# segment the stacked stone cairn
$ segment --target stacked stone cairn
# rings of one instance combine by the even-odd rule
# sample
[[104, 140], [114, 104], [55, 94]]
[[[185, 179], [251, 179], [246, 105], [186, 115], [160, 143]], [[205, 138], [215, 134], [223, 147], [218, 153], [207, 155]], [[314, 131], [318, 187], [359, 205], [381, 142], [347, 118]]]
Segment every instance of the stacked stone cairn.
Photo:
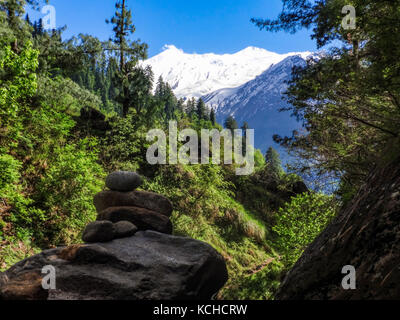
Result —
[[158, 194], [150, 192], [135, 190], [142, 185], [142, 178], [136, 172], [124, 171], [116, 171], [107, 176], [106, 185], [109, 190], [103, 191], [94, 196], [94, 204], [98, 213], [96, 221], [88, 224], [83, 233], [82, 240], [87, 243], [102, 242], [107, 242], [115, 239], [133, 236], [138, 230], [151, 230], [167, 234], [172, 234], [172, 224], [169, 218], [171, 216], [173, 208], [171, 202], [166, 198]]

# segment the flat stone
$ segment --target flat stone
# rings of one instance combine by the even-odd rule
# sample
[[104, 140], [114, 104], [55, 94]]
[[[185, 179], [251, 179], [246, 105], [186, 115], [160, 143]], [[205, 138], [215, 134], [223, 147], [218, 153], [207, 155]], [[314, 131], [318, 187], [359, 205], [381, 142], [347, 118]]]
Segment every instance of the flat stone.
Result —
[[110, 241], [114, 239], [114, 229], [113, 224], [109, 221], [96, 221], [88, 224], [85, 229], [83, 233], [82, 238], [83, 241], [88, 243], [97, 242], [105, 242]]
[[127, 171], [117, 171], [108, 175], [106, 179], [106, 186], [110, 189], [116, 191], [121, 191], [123, 192], [132, 191], [139, 187], [142, 183], [142, 179], [139, 174], [135, 172]]
[[128, 221], [132, 223], [140, 230], [152, 230], [168, 234], [172, 234], [172, 224], [169, 218], [163, 215], [153, 211], [142, 208], [136, 207], [111, 207], [104, 210], [98, 214], [97, 221], [106, 220], [110, 221], [114, 223], [121, 221]]
[[114, 238], [121, 238], [133, 236], [138, 230], [138, 228], [132, 223], [128, 221], [120, 221], [115, 223], [114, 224]]
[[165, 197], [156, 193], [144, 191], [119, 192], [117, 191], [103, 191], [95, 195], [94, 200], [94, 204], [96, 208], [98, 213], [110, 207], [117, 207], [128, 206], [139, 207], [147, 209], [153, 211], [157, 212], [168, 217], [171, 216], [173, 208], [172, 203]]

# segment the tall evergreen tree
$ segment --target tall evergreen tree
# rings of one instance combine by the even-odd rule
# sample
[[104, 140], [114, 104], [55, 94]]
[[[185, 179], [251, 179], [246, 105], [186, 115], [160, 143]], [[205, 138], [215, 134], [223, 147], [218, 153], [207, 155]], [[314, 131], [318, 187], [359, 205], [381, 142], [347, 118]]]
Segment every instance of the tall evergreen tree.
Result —
[[2, 26], [0, 28], [1, 40], [8, 42], [12, 45], [13, 51], [18, 52], [20, 48], [26, 40], [30, 40], [32, 28], [31, 25], [28, 21], [24, 19], [25, 7], [28, 5], [35, 7], [38, 5], [38, 1], [34, 0], [4, 0], [0, 2], [0, 17]]
[[216, 123], [216, 115], [214, 109], [215, 108], [211, 108], [210, 115], [210, 120], [214, 126]]
[[247, 149], [247, 131], [249, 128], [248, 122], [244, 121], [242, 126], [241, 129], [243, 132], [242, 149], [242, 153], [245, 154]]
[[196, 104], [197, 106], [196, 99], [193, 97], [187, 101], [186, 112], [188, 116], [192, 119], [193, 119], [193, 117], [196, 113]]
[[206, 106], [202, 98], [200, 98], [197, 103], [196, 110], [197, 115], [199, 120], [205, 119], [206, 121], [207, 119]]
[[279, 154], [273, 147], [269, 147], [266, 153], [265, 157], [267, 168], [268, 171], [274, 174], [274, 175], [278, 177], [282, 172], [283, 171]]
[[129, 84], [135, 74], [135, 67], [140, 59], [145, 59], [147, 56], [147, 44], [142, 43], [138, 40], [130, 42], [129, 37], [135, 33], [136, 29], [132, 22], [132, 12], [127, 7], [127, 0], [118, 0], [115, 5], [116, 9], [115, 15], [110, 20], [106, 20], [107, 23], [111, 23], [113, 26], [114, 37], [110, 40], [113, 44], [110, 50], [116, 53], [119, 59], [119, 69], [114, 79], [115, 84], [120, 90], [118, 97], [117, 97], [122, 106], [122, 115], [125, 117], [132, 106], [129, 96], [133, 93], [131, 91], [136, 89]]
[[238, 129], [238, 125], [236, 119], [231, 115], [227, 117], [224, 123], [225, 128], [230, 129], [232, 132], [233, 134], [233, 130]]

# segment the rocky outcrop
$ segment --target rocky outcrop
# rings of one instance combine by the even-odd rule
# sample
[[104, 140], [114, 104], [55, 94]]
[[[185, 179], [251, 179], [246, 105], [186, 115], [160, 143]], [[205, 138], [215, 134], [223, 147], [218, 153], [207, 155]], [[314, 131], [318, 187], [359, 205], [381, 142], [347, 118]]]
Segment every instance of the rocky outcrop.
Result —
[[[169, 217], [172, 212], [172, 205], [168, 199], [155, 193], [131, 190], [139, 186], [142, 180], [136, 173], [116, 172], [107, 177], [107, 185], [118, 190], [104, 191], [95, 196], [95, 204], [98, 211], [98, 220], [87, 225], [81, 238], [87, 243], [48, 250], [16, 264], [4, 273], [0, 273], [0, 299], [24, 299], [33, 300], [40, 299], [57, 300], [116, 299], [120, 300], [151, 299], [169, 300], [174, 299], [210, 299], [227, 281], [227, 269], [223, 257], [209, 245], [203, 242], [188, 238], [172, 236], [172, 225]], [[42, 285], [43, 276], [41, 269], [46, 266], [55, 267], [56, 288], [47, 290]]]
[[[209, 245], [203, 242], [187, 238], [168, 235], [152, 231], [139, 231], [134, 236], [103, 243], [95, 243], [48, 250], [18, 263], [5, 272], [4, 277], [8, 278], [0, 287], [0, 299], [33, 299], [64, 300], [75, 299], [81, 300], [96, 299], [105, 300], [168, 299], [210, 299], [225, 283], [227, 279], [227, 272], [224, 259]], [[48, 264], [54, 266], [56, 271], [56, 289], [44, 290], [41, 285], [41, 269]]]
[[[375, 170], [370, 176], [367, 182], [359, 191], [355, 198], [315, 240], [305, 251], [282, 283], [275, 297], [277, 299], [400, 299], [400, 159], [383, 169]], [[347, 265], [354, 266], [356, 273], [356, 289], [343, 290], [342, 279], [347, 275], [342, 273], [342, 268]]]

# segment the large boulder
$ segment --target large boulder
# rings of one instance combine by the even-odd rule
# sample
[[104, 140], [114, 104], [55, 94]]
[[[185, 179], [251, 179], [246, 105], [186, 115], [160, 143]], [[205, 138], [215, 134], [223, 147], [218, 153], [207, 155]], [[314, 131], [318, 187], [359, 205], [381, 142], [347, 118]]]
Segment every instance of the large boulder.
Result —
[[127, 192], [128, 191], [132, 191], [139, 187], [142, 183], [143, 182], [141, 177], [136, 172], [124, 171], [115, 171], [108, 175], [106, 179], [106, 185], [109, 189], [117, 191]]
[[[353, 200], [315, 240], [305, 251], [282, 283], [275, 297], [277, 299], [400, 299], [400, 159], [382, 169], [377, 169], [369, 176], [368, 180]], [[353, 266], [355, 270], [356, 289], [343, 290], [342, 281], [347, 274], [342, 274], [342, 268], [347, 265]]]
[[[22, 298], [58, 300], [63, 299], [139, 300], [209, 299], [227, 282], [227, 271], [224, 258], [209, 245], [203, 242], [187, 238], [168, 235], [150, 231], [139, 231], [132, 237], [114, 240], [110, 242], [75, 246], [64, 248], [51, 249], [17, 263], [3, 274], [2, 278], [7, 280], [0, 282], [0, 300], [10, 297], [14, 299]], [[13, 286], [9, 285], [19, 281], [24, 274], [40, 274], [44, 265], [51, 265], [55, 267], [56, 273], [56, 289], [47, 290], [45, 296], [38, 286], [38, 279], [33, 277], [33, 288], [28, 293], [22, 292], [18, 289], [13, 290]]]
[[155, 193], [143, 191], [122, 192], [114, 191], [103, 191], [95, 195], [94, 200], [94, 204], [98, 213], [110, 207], [119, 207], [128, 206], [139, 207], [154, 211], [164, 215], [170, 217], [173, 209], [172, 203], [168, 199], [161, 195]]
[[121, 221], [128, 221], [132, 223], [140, 230], [152, 230], [157, 231], [163, 233], [171, 234], [173, 227], [171, 222], [169, 218], [164, 215], [158, 213], [153, 211], [138, 207], [109, 207], [98, 214], [97, 220], [107, 220], [115, 223]]

